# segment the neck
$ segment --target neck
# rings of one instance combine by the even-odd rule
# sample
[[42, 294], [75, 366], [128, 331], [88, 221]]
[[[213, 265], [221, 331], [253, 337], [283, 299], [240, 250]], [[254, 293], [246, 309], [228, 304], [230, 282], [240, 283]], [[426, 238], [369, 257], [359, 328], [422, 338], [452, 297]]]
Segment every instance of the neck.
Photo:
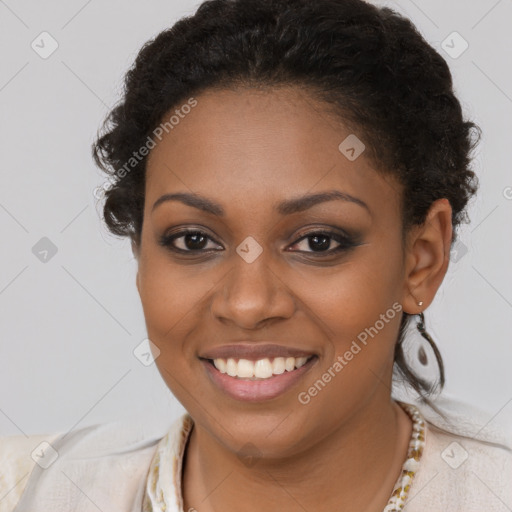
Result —
[[381, 512], [387, 503], [406, 457], [412, 428], [410, 419], [400, 406], [388, 398], [380, 396], [363, 408], [348, 422], [310, 448], [285, 459], [259, 459], [254, 465], [248, 466], [242, 464], [236, 453], [227, 450], [206, 431], [195, 425], [188, 443], [183, 478], [184, 510], [195, 509], [201, 512], [220, 510], [228, 512], [242, 509], [247, 512], [294, 510], [330, 511], [335, 510], [358, 510], [368, 512]]

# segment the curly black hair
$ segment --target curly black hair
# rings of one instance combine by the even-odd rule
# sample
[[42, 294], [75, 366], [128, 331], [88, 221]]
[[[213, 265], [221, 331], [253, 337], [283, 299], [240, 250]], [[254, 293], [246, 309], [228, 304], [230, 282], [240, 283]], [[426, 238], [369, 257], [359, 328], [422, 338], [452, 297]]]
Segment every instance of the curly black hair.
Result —
[[[456, 227], [467, 220], [466, 205], [479, 186], [476, 176], [470, 168], [471, 154], [479, 139], [479, 127], [464, 118], [460, 104], [454, 93], [451, 74], [446, 61], [429, 45], [410, 21], [389, 8], [381, 8], [360, 0], [208, 0], [200, 5], [195, 14], [181, 19], [143, 46], [125, 77], [123, 98], [108, 114], [92, 150], [95, 162], [109, 177], [111, 185], [105, 192], [104, 221], [112, 234], [130, 237], [133, 244], [140, 244], [143, 216], [147, 147], [153, 140], [158, 128], [179, 104], [190, 104], [193, 97], [208, 89], [293, 86], [307, 92], [311, 98], [319, 100], [348, 126], [356, 128], [364, 137], [366, 152], [379, 172], [392, 174], [403, 185], [402, 202], [403, 234], [412, 226], [423, 224], [432, 202], [447, 197], [452, 207], [453, 242], [456, 237]], [[407, 364], [402, 343], [410, 315], [403, 312], [395, 353], [395, 367], [426, 403], [434, 387], [411, 370]], [[441, 389], [444, 383], [444, 366], [437, 347], [431, 342], [439, 365]]]

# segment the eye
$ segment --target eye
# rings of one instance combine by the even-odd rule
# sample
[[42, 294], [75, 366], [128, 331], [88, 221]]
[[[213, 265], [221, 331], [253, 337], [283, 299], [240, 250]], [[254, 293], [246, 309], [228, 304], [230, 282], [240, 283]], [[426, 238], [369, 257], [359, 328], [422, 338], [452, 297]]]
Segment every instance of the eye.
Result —
[[[350, 237], [331, 231], [314, 231], [302, 236], [298, 241], [294, 243], [292, 247], [297, 246], [303, 246], [298, 252], [321, 253], [330, 255], [332, 254], [347, 250], [357, 245]], [[330, 247], [334, 240], [339, 246], [332, 248]]]
[[[311, 253], [316, 253], [320, 255], [330, 255], [350, 249], [358, 245], [350, 236], [331, 231], [318, 231], [313, 231], [302, 236], [291, 247], [299, 247], [298, 252]], [[167, 248], [172, 251], [180, 253], [194, 253], [198, 254], [213, 251], [218, 251], [224, 249], [203, 231], [196, 229], [189, 229], [173, 233], [163, 235], [159, 240], [160, 245]], [[338, 245], [332, 249], [333, 240]]]
[[[159, 244], [176, 252], [186, 252], [190, 253], [197, 252], [207, 252], [210, 250], [217, 250], [218, 244], [205, 233], [199, 230], [183, 230], [175, 233], [163, 235], [159, 240]], [[208, 247], [208, 241], [213, 242], [215, 247]]]

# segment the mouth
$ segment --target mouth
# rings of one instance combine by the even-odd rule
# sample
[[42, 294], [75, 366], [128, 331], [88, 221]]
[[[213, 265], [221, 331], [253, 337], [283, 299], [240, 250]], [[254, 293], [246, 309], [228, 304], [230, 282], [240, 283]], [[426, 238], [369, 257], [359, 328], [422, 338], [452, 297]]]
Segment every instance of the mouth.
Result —
[[314, 356], [308, 357], [286, 357], [264, 358], [254, 361], [242, 358], [238, 360], [234, 358], [227, 358], [229, 359], [220, 358], [209, 360], [221, 373], [237, 378], [253, 380], [261, 380], [271, 378], [274, 376], [293, 371], [302, 367]]
[[308, 356], [290, 357], [266, 357], [258, 359], [250, 359], [230, 357], [225, 359], [220, 357], [211, 359], [199, 357], [212, 383], [223, 392], [236, 400], [249, 401], [258, 401], [269, 400], [283, 394], [296, 384], [311, 368], [318, 361], [318, 356], [313, 354]]

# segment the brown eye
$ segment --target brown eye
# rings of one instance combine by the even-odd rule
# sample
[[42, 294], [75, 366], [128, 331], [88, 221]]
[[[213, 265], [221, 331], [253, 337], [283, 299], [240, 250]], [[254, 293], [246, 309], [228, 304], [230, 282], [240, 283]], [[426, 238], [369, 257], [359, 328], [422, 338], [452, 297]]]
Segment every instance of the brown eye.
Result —
[[[353, 247], [357, 244], [347, 236], [334, 232], [316, 231], [318, 232], [312, 232], [303, 236], [296, 242], [292, 245], [297, 247], [302, 245], [302, 249], [299, 249], [299, 252], [333, 254]], [[332, 248], [333, 240], [337, 245], [336, 247]]]
[[160, 245], [179, 252], [205, 252], [212, 249], [216, 250], [217, 244], [213, 243], [215, 247], [208, 247], [208, 241], [215, 242], [205, 233], [198, 230], [185, 230], [169, 235], [164, 235], [160, 240]]

